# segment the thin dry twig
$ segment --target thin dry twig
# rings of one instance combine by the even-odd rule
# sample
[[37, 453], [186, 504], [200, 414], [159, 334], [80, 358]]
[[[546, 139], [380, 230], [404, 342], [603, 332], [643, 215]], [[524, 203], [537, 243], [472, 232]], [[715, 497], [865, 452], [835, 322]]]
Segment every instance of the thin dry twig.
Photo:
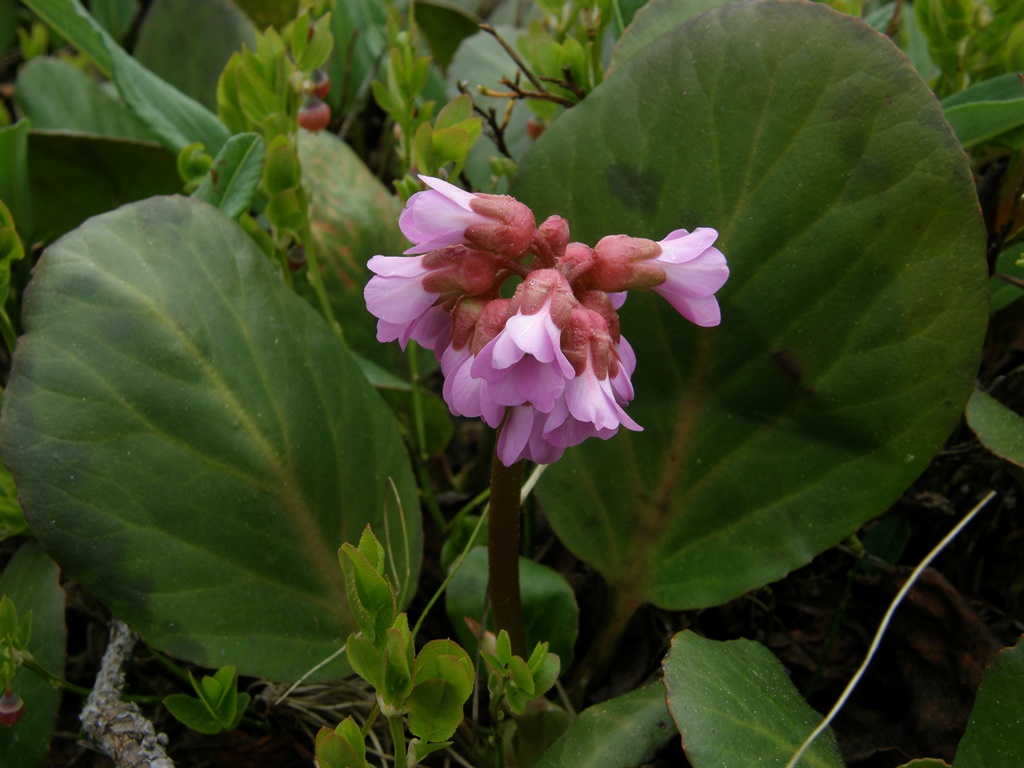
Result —
[[121, 692], [124, 686], [125, 670], [138, 637], [127, 625], [115, 619], [111, 625], [109, 642], [103, 657], [94, 688], [88, 698], [80, 716], [85, 731], [94, 745], [111, 758], [118, 768], [174, 768], [174, 764], [163, 749], [167, 738], [162, 734], [158, 735], [150, 721], [144, 717], [136, 704], [121, 700]]

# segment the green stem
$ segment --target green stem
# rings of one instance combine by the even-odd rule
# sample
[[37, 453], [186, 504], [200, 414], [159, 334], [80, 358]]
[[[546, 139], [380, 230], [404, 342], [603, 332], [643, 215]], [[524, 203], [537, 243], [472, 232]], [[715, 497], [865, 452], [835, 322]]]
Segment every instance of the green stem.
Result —
[[403, 716], [399, 715], [398, 716], [388, 717], [394, 752], [394, 764], [395, 768], [407, 768], [407, 761], [405, 741], [404, 721]]
[[496, 629], [508, 631], [513, 653], [522, 657], [527, 657], [519, 577], [520, 501], [524, 462], [520, 461], [510, 467], [505, 467], [495, 451], [492, 463], [489, 530], [488, 534], [489, 578], [491, 601]]
[[306, 267], [307, 277], [317, 297], [320, 309], [328, 324], [339, 340], [344, 344], [344, 336], [341, 328], [334, 316], [323, 282], [318, 263], [318, 258], [316, 246], [312, 236], [311, 227], [308, 218], [302, 228], [302, 244], [304, 248], [307, 262]]

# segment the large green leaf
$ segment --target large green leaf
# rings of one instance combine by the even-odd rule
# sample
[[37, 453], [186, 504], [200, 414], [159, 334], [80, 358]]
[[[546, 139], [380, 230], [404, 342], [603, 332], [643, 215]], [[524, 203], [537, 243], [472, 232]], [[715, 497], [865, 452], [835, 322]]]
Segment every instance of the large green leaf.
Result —
[[93, 79], [69, 62], [61, 59], [41, 57], [28, 63], [19, 73], [15, 95], [17, 102], [23, 113], [31, 119], [35, 130], [60, 130], [137, 140], [151, 140], [153, 136], [140, 121], [119, 102], [102, 89]]
[[732, 273], [721, 293], [722, 325], [696, 329], [653, 294], [631, 297], [620, 312], [624, 333], [638, 357], [632, 415], [647, 431], [587, 443], [547, 470], [537, 490], [556, 532], [575, 553], [598, 568], [615, 588], [624, 610], [648, 600], [664, 607], [685, 608], [720, 603], [796, 568], [886, 508], [921, 471], [955, 424], [972, 387], [988, 312], [983, 228], [966, 159], [926, 86], [891, 42], [862, 23], [818, 4], [757, 2], [723, 5], [665, 34], [613, 71], [605, 83], [553, 125], [524, 159], [513, 194], [533, 206], [539, 220], [555, 212], [567, 217], [574, 239], [590, 243], [615, 231], [660, 239], [676, 228], [715, 227]]
[[958, 748], [953, 764], [954, 768], [1016, 768], [1024, 763], [1024, 699], [1021, 694], [1024, 689], [1024, 643], [1018, 641], [1017, 645], [1000, 652], [985, 675], [980, 688], [963, 738]]
[[575, 768], [585, 766], [599, 766], [603, 768], [634, 768], [650, 760], [658, 749], [662, 747], [674, 733], [671, 717], [666, 706], [664, 687], [654, 683], [591, 707], [580, 714], [565, 733], [545, 753], [533, 768]]
[[88, 217], [109, 211], [120, 205], [156, 195], [176, 193], [181, 187], [174, 156], [155, 144], [90, 135], [59, 132], [33, 131], [29, 134], [28, 153], [32, 198], [37, 224], [34, 239], [48, 242], [82, 223]]
[[[682, 735], [683, 747], [694, 768], [746, 768], [753, 765], [784, 766], [822, 719], [801, 697], [782, 666], [766, 647], [749, 640], [715, 642], [686, 631], [676, 635], [664, 664], [668, 707]], [[832, 731], [825, 731], [813, 744], [800, 761], [801, 768], [841, 768], [845, 766]]]
[[[420, 522], [414, 484], [394, 419], [319, 315], [283, 285], [269, 262], [242, 229], [204, 202], [182, 198], [155, 198], [93, 219], [46, 250], [25, 299], [25, 334], [19, 342], [4, 403], [0, 449], [15, 478], [30, 525], [43, 544], [68, 573], [159, 648], [210, 667], [235, 664], [241, 673], [293, 679], [335, 650], [354, 629], [335, 552], [343, 541], [354, 541], [369, 522], [393, 552], [394, 577], [407, 599], [414, 589], [420, 550]], [[337, 674], [337, 663], [318, 674]]]
[[[63, 675], [66, 651], [65, 594], [59, 585], [59, 568], [34, 542], [28, 542], [19, 548], [0, 575], [0, 597], [7, 594], [15, 604], [19, 617], [32, 611], [31, 632], [28, 649], [38, 664], [52, 674]], [[0, 764], [7, 768], [36, 768], [45, 765], [48, 745], [55, 726], [61, 694], [37, 674], [23, 668], [15, 676], [13, 689], [25, 703], [25, 714], [14, 728], [0, 727]]]
[[231, 54], [246, 45], [251, 51], [255, 49], [254, 26], [247, 16], [228, 0], [155, 0], [149, 8], [140, 29], [134, 55], [142, 65], [181, 91], [212, 110], [217, 109], [216, 94], [217, 81]]

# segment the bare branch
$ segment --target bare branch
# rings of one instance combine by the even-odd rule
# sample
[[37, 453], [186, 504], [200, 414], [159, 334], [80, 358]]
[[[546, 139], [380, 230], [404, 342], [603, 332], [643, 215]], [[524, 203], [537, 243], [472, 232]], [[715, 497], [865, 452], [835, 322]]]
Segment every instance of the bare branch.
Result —
[[117, 768], [174, 768], [174, 764], [164, 750], [166, 736], [156, 734], [152, 723], [144, 717], [136, 704], [121, 701], [121, 693], [124, 685], [125, 669], [138, 638], [123, 622], [115, 619], [111, 624], [110, 639], [102, 660], [94, 688], [87, 700], [80, 717], [85, 731], [93, 743], [113, 760]]

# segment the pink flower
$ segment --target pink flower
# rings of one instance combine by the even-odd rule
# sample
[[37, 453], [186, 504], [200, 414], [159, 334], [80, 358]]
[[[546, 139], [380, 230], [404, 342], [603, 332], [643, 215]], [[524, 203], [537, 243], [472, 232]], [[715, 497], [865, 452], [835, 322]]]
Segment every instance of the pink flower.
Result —
[[712, 246], [718, 234], [711, 228], [699, 228], [692, 233], [682, 229], [674, 231], [660, 242], [620, 235], [604, 237], [594, 248], [592, 264], [582, 265], [589, 268], [579, 276], [579, 283], [601, 291], [614, 292], [632, 289], [650, 289], [669, 301], [684, 317], [700, 326], [715, 326], [721, 321], [720, 310], [714, 294], [723, 286], [730, 274], [723, 254]]
[[426, 290], [423, 283], [429, 270], [423, 265], [423, 257], [390, 257], [377, 255], [371, 258], [367, 265], [375, 274], [364, 288], [364, 297], [368, 310], [378, 318], [377, 339], [382, 342], [398, 340], [403, 350], [411, 338], [431, 350], [445, 346], [451, 323], [448, 311], [436, 304], [439, 297], [437, 293]]
[[449, 308], [458, 298], [486, 293], [507, 274], [502, 271], [500, 257], [461, 245], [455, 245], [435, 250], [422, 256], [374, 256], [367, 264], [375, 275], [364, 288], [364, 298], [370, 312], [379, 318], [377, 337], [382, 342], [398, 340], [404, 350], [409, 338], [432, 350], [439, 357], [449, 341], [452, 326]]
[[569, 284], [559, 271], [547, 269], [533, 271], [518, 288], [510, 306], [517, 311], [507, 319], [502, 330], [480, 350], [472, 364], [471, 373], [473, 377], [487, 381], [489, 396], [502, 406], [516, 406], [529, 403], [542, 412], [549, 412], [565, 387], [565, 382], [574, 376], [573, 368], [561, 348], [562, 331], [568, 321], [576, 302]]
[[404, 253], [423, 253], [450, 245], [467, 244], [514, 259], [521, 258], [530, 247], [536, 227], [533, 215], [529, 208], [508, 196], [469, 193], [443, 180], [425, 176], [419, 176], [432, 189], [414, 194], [408, 201], [399, 218], [399, 224], [403, 233], [414, 245]]
[[668, 301], [683, 316], [697, 325], [706, 327], [718, 325], [721, 320], [720, 308], [714, 295], [725, 283], [729, 276], [729, 270], [724, 255], [712, 246], [718, 235], [716, 230], [709, 228], [699, 228], [690, 233], [682, 229], [674, 231], [659, 243], [663, 252], [653, 260], [666, 274], [666, 280], [652, 289]]

